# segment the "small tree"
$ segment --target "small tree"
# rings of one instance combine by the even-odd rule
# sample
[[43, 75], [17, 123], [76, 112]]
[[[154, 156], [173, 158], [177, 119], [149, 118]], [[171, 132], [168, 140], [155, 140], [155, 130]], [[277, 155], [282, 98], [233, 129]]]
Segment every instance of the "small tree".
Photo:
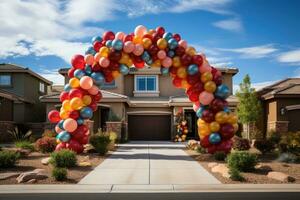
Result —
[[[254, 124], [261, 118], [262, 108], [259, 100], [256, 93], [255, 89], [251, 87], [251, 83], [250, 76], [247, 74], [240, 85], [239, 84], [240, 88], [236, 93], [237, 98], [238, 97], [239, 101], [238, 108], [237, 106], [237, 111], [239, 118], [240, 122], [244, 124], [249, 127], [250, 124]], [[249, 140], [249, 128], [247, 132]]]

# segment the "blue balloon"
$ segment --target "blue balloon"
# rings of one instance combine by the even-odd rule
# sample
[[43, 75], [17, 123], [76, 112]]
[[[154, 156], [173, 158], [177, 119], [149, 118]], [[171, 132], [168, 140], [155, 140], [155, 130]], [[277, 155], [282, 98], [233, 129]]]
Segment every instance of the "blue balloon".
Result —
[[92, 43], [93, 45], [95, 41], [97, 41], [101, 42], [102, 41], [102, 37], [100, 36], [94, 36], [92, 39]]
[[92, 118], [93, 114], [93, 110], [89, 107], [83, 107], [80, 111], [80, 116], [84, 119], [88, 119]]
[[56, 137], [57, 139], [63, 142], [68, 142], [70, 140], [71, 136], [68, 132], [64, 131], [60, 132]]
[[108, 48], [112, 47], [112, 40], [107, 40], [105, 44]]
[[79, 118], [78, 117], [77, 122], [78, 125], [82, 125], [84, 122], [85, 121], [81, 118]]
[[166, 32], [165, 34], [164, 32], [163, 38], [167, 40], [168, 42], [172, 37], [173, 39], [173, 37], [172, 33], [168, 32]]
[[79, 79], [83, 77], [84, 75], [85, 77], [85, 72], [84, 71], [80, 69], [76, 69], [74, 72], [74, 76]]
[[116, 39], [112, 41], [112, 48], [114, 48], [116, 50], [122, 50], [123, 46], [123, 42], [121, 41], [122, 40]]
[[128, 65], [122, 64], [119, 65], [120, 71], [123, 75], [127, 75], [129, 72], [129, 68], [126, 66]]
[[175, 49], [178, 45], [177, 39], [176, 41], [174, 38], [172, 38], [168, 40], [168, 45], [170, 49]]
[[151, 59], [151, 58], [148, 52], [146, 51], [144, 51], [142, 55], [142, 59], [145, 61], [147, 61]]
[[215, 91], [215, 96], [220, 98], [225, 99], [230, 95], [230, 93], [229, 89], [226, 85], [222, 84], [223, 85], [218, 86], [216, 92]]
[[86, 50], [85, 55], [90, 54], [95, 55], [96, 53], [96, 51], [95, 51], [93, 46], [89, 46], [91, 47], [88, 47], [87, 52]]
[[151, 58], [145, 62], [148, 64], [149, 65], [153, 64], [153, 60]]
[[63, 130], [64, 130], [63, 126], [64, 120], [60, 120], [58, 123], [58, 127]]
[[209, 142], [212, 144], [217, 144], [221, 142], [221, 137], [219, 133], [211, 133], [209, 136]]
[[223, 111], [227, 113], [230, 113], [230, 109], [228, 107], [224, 107], [224, 110]]
[[197, 117], [200, 118], [202, 117], [202, 114], [205, 109], [205, 107], [204, 106], [200, 106], [196, 112]]
[[173, 50], [169, 50], [167, 54], [169, 56], [167, 57], [173, 58], [175, 56], [175, 52]]
[[91, 75], [92, 71], [92, 69], [90, 65], [86, 65], [85, 67], [85, 71], [86, 75]]
[[198, 73], [198, 65], [194, 64], [190, 64], [192, 65], [189, 65], [187, 70], [189, 75], [196, 75], [194, 74]]
[[105, 79], [102, 73], [98, 72], [94, 72], [91, 74], [91, 78], [93, 78], [94, 82], [98, 85], [100, 85], [104, 83], [105, 81]]
[[68, 84], [66, 84], [64, 87], [64, 91], [68, 92], [73, 88]]
[[163, 67], [161, 67], [161, 72], [163, 76], [165, 76], [169, 74], [169, 68]]

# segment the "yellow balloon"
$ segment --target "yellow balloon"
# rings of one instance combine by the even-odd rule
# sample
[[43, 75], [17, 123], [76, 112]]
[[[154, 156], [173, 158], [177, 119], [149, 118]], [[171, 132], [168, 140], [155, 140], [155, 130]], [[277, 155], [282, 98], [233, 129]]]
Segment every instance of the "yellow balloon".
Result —
[[104, 46], [100, 48], [99, 51], [101, 57], [108, 57], [109, 51], [109, 49], [105, 46]]
[[119, 59], [119, 63], [124, 64], [128, 63], [128, 61], [130, 58], [128, 54], [123, 52], [122, 51], [122, 56], [120, 60]]
[[151, 65], [153, 67], [161, 67], [161, 61], [158, 59], [154, 61]]
[[239, 124], [237, 123], [231, 125], [234, 127], [234, 133], [236, 133], [239, 129]]
[[192, 56], [196, 55], [196, 51], [194, 47], [187, 47], [186, 49], [186, 53], [191, 56]]
[[125, 64], [129, 67], [131, 67], [133, 65], [133, 61], [130, 59], [127, 60], [129, 61]]
[[226, 123], [228, 118], [228, 116], [226, 112], [222, 111], [218, 112], [215, 116], [215, 121], [219, 123], [220, 124]]
[[112, 75], [114, 78], [114, 79], [118, 77], [120, 74], [120, 72], [118, 71], [112, 71]]
[[201, 125], [207, 123], [205, 121], [200, 118], [197, 120], [197, 126], [200, 127]]
[[62, 142], [58, 139], [56, 139], [56, 143], [59, 144]]
[[232, 113], [230, 113], [229, 115], [228, 113], [228, 118], [227, 123], [234, 124], [236, 124], [238, 122], [238, 118], [236, 114]]
[[78, 97], [75, 97], [71, 99], [70, 103], [71, 107], [73, 110], [77, 110], [81, 109], [81, 108], [83, 105], [82, 99]]
[[143, 37], [142, 42], [144, 49], [147, 49], [152, 45], [152, 41], [148, 38], [144, 38]]
[[65, 110], [61, 109], [60, 114], [61, 119], [67, 119], [69, 116], [69, 112]]
[[211, 72], [204, 72], [201, 76], [201, 80], [204, 84], [205, 83], [209, 81], [212, 81], [213, 77], [213, 76]]
[[207, 92], [213, 93], [216, 89], [216, 85], [215, 82], [211, 81], [209, 81], [205, 83], [204, 88]]
[[92, 99], [90, 95], [84, 95], [82, 99], [82, 100], [85, 105], [89, 105], [92, 101]]
[[211, 133], [212, 132], [218, 132], [220, 128], [220, 126], [218, 122], [214, 121], [215, 122], [211, 122], [209, 126], [210, 126]]
[[202, 125], [198, 127], [198, 134], [202, 136], [205, 136], [210, 134], [211, 132], [209, 125], [210, 124], [204, 123], [206, 124], [202, 124]]
[[142, 38], [138, 36], [134, 36], [133, 40], [132, 40], [134, 44], [141, 44], [142, 42]]
[[157, 42], [157, 45], [159, 49], [165, 49], [166, 48], [168, 44], [166, 40], [164, 38], [160, 38]]
[[69, 81], [69, 85], [73, 88], [78, 88], [80, 85], [80, 81], [75, 77], [71, 78]]
[[188, 80], [184, 79], [183, 79], [181, 84], [182, 88], [187, 89], [192, 86], [186, 81]]
[[71, 111], [72, 109], [70, 103], [70, 101], [68, 100], [64, 100], [62, 104], [62, 106], [63, 110], [67, 111]]
[[177, 76], [180, 78], [185, 78], [187, 75], [186, 68], [185, 67], [181, 67], [179, 68], [178, 68], [177, 72]]
[[175, 67], [180, 67], [181, 65], [180, 57], [178, 56], [174, 56], [176, 57], [173, 57], [172, 61], [172, 65]]

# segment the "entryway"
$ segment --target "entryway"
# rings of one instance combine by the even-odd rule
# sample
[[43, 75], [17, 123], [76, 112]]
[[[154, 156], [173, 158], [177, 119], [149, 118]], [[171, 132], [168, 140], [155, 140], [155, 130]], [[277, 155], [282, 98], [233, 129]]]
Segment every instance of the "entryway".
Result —
[[168, 185], [173, 184], [221, 184], [218, 180], [208, 172], [197, 162], [183, 151], [184, 147], [184, 144], [165, 142], [142, 142], [136, 142], [120, 145], [118, 149], [101, 164], [79, 182], [79, 184], [113, 184], [142, 185], [149, 184], [153, 185], [162, 184]]

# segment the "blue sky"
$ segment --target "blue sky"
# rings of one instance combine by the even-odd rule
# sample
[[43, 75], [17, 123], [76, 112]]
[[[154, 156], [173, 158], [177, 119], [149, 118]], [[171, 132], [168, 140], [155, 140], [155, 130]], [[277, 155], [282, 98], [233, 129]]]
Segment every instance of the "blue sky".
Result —
[[161, 25], [170, 32], [179, 33], [188, 43], [207, 55], [209, 61], [212, 65], [224, 67], [238, 67], [240, 72], [234, 78], [234, 85], [239, 84], [246, 73], [250, 74], [254, 87], [258, 88], [288, 77], [300, 77], [300, 1], [294, 0], [211, 0], [191, 0], [187, 1], [179, 0], [173, 1], [169, 0], [163, 1], [123, 0], [88, 0], [60, 1], [56, 0], [42, 1], [29, 1], [12, 0], [0, 2], [0, 47], [0, 62], [16, 63], [30, 68], [58, 84], [62, 84], [62, 78], [56, 73], [59, 68], [69, 66], [69, 61], [72, 55], [78, 53], [83, 53], [89, 44], [90, 39], [95, 35], [99, 35], [106, 30], [111, 30], [115, 32], [122, 31], [126, 33], [132, 32], [136, 26], [141, 24], [150, 29]]

